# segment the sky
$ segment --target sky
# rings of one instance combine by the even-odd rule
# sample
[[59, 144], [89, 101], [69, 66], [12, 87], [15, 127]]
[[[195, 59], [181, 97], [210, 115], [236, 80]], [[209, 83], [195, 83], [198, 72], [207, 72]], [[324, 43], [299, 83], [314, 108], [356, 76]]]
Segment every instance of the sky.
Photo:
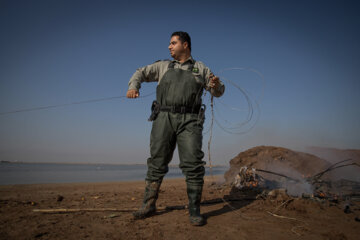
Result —
[[[360, 65], [360, 3], [356, 1], [141, 1], [26, 0], [0, 0], [0, 113], [32, 108], [105, 98], [122, 97], [126, 94], [129, 80], [137, 68], [153, 63], [157, 60], [171, 58], [167, 47], [173, 31], [186, 31], [192, 36], [192, 58], [203, 62], [224, 82], [226, 89], [223, 97], [214, 99], [214, 124], [210, 151], [212, 164], [228, 164], [229, 160], [242, 151], [260, 145], [285, 147], [298, 151], [304, 151], [311, 146], [347, 149], [360, 149]], [[156, 83], [143, 83], [140, 94], [144, 98], [134, 99], [118, 98], [109, 100], [34, 111], [0, 114], [0, 161], [89, 163], [145, 163], [148, 158], [151, 124], [148, 120], [151, 103], [155, 98]], [[208, 161], [208, 143], [210, 135], [211, 111], [208, 94], [203, 97], [207, 107], [203, 142], [204, 160]], [[246, 92], [251, 102], [250, 109], [242, 91]], [[172, 164], [179, 162], [176, 152]], [[251, 109], [254, 114], [248, 119]]]

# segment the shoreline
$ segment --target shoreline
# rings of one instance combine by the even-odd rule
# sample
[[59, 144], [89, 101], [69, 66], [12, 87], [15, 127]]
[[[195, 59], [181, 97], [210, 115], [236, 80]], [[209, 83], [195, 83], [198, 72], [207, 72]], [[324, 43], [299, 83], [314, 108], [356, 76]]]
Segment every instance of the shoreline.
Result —
[[[9, 186], [14, 187], [18, 187], [25, 186], [29, 187], [34, 186], [38, 186], [65, 185], [63, 186], [68, 185], [70, 186], [75, 185], [97, 185], [118, 184], [135, 184], [144, 183], [145, 179], [141, 180], [126, 180], [114, 181], [94, 182], [73, 182], [45, 183], [33, 183], [25, 184], [27, 183], [17, 184], [0, 184], [0, 188]], [[204, 178], [204, 182], [208, 182], [213, 180], [211, 179], [214, 178], [214, 181], [222, 181], [224, 177], [223, 178], [223, 174], [216, 174], [218, 175], [206, 176]], [[183, 177], [166, 177], [166, 175], [162, 182], [173, 181], [179, 181], [184, 180], [185, 183], [185, 176]]]

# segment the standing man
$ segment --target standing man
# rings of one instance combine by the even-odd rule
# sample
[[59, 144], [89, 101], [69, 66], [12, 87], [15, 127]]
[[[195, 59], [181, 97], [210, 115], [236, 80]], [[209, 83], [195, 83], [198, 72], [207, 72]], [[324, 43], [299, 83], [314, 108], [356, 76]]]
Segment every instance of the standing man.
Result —
[[152, 113], [149, 120], [153, 122], [150, 141], [150, 156], [147, 161], [148, 168], [143, 203], [140, 209], [132, 214], [136, 219], [149, 217], [156, 212], [155, 203], [157, 199], [160, 186], [164, 176], [168, 171], [168, 165], [171, 160], [177, 142], [180, 161], [179, 166], [186, 178], [189, 206], [190, 224], [197, 226], [205, 225], [205, 220], [200, 214], [200, 205], [205, 172], [202, 149], [202, 134], [205, 108], [201, 100], [203, 89], [208, 90], [214, 97], [220, 97], [224, 92], [224, 84], [201, 62], [194, 60], [191, 55], [191, 40], [189, 34], [181, 31], [172, 33], [169, 47], [170, 53], [174, 60], [159, 61], [138, 69], [131, 78], [129, 82], [128, 98], [138, 98], [141, 82], [158, 82], [156, 93], [156, 99], [152, 106]]

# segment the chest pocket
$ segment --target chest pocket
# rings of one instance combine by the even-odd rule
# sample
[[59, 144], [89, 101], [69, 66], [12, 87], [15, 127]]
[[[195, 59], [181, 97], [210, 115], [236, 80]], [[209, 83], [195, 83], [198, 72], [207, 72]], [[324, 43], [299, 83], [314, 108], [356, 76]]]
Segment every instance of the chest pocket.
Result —
[[204, 78], [203, 77], [200, 73], [196, 73], [192, 72], [193, 77], [194, 76], [197, 83], [203, 85], [201, 86], [205, 86], [206, 83]]

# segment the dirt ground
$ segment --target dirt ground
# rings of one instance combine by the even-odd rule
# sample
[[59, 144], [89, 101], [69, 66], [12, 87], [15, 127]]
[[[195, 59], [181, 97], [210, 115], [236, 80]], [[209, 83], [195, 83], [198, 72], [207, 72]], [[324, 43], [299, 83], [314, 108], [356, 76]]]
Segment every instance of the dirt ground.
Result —
[[[0, 239], [249, 239], [253, 240], [260, 239], [359, 239], [360, 231], [360, 202], [345, 202], [333, 203], [325, 200], [317, 201], [310, 199], [296, 198], [286, 199], [281, 197], [235, 201], [230, 202], [230, 206], [226, 203], [217, 201], [228, 194], [230, 189], [213, 183], [213, 179], [206, 177], [202, 202], [215, 200], [215, 203], [201, 206], [201, 212], [207, 219], [207, 225], [200, 227], [191, 226], [188, 221], [188, 214], [186, 210], [160, 210], [155, 216], [142, 220], [133, 220], [131, 212], [102, 211], [98, 212], [46, 213], [34, 212], [33, 209], [65, 208], [69, 209], [102, 208], [132, 209], [140, 206], [143, 194], [144, 182], [84, 183], [66, 184], [9, 185], [0, 187]], [[157, 207], [187, 205], [186, 185], [184, 179], [165, 179], [161, 188]], [[343, 212], [348, 204], [348, 213]]]

